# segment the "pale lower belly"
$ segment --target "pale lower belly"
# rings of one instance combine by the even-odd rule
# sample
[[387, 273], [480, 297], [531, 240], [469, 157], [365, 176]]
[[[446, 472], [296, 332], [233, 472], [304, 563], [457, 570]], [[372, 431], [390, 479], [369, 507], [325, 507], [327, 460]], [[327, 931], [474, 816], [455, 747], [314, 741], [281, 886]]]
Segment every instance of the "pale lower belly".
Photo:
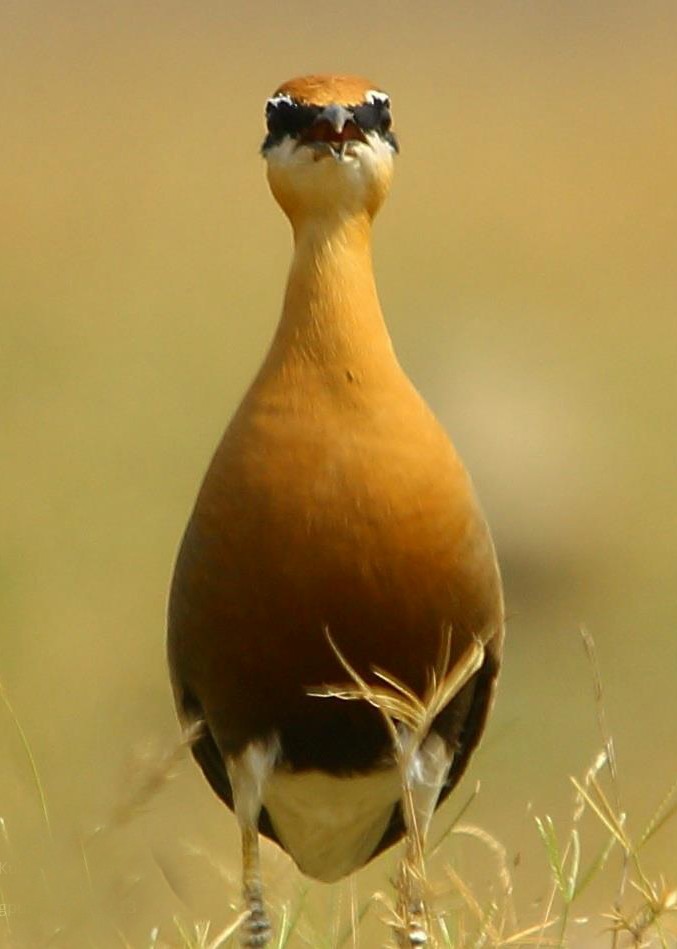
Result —
[[319, 771], [289, 772], [282, 770], [274, 771], [266, 783], [263, 800], [278, 838], [304, 874], [325, 882], [333, 882], [357, 870], [368, 861], [382, 838], [400, 795], [400, 775], [395, 766], [376, 770], [367, 774], [348, 777], [335, 777]]

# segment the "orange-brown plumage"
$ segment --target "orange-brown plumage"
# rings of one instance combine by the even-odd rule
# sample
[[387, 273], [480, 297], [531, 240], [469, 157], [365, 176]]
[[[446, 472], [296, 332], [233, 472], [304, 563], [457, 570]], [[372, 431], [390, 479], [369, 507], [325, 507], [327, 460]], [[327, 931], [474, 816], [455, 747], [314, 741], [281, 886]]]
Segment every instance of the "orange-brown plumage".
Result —
[[[169, 654], [178, 709], [183, 719], [203, 718], [207, 728], [194, 753], [215, 790], [232, 806], [231, 765], [259, 743], [275, 749], [274, 773], [316, 772], [344, 776], [379, 772], [392, 762], [393, 748], [380, 713], [365, 703], [322, 700], [307, 694], [311, 687], [345, 681], [345, 674], [327, 641], [327, 631], [351, 665], [368, 681], [380, 667], [422, 695], [446, 634], [451, 631], [450, 669], [475, 639], [484, 645], [483, 665], [432, 725], [447, 745], [450, 760], [439, 787], [440, 800], [458, 780], [481, 734], [492, 701], [503, 639], [503, 607], [500, 578], [490, 535], [467, 474], [447, 435], [397, 362], [381, 312], [371, 264], [371, 221], [387, 191], [393, 160], [385, 131], [367, 129], [360, 141], [349, 137], [349, 157], [327, 145], [283, 136], [268, 151], [270, 187], [294, 225], [295, 249], [280, 322], [266, 359], [224, 435], [209, 468], [187, 528], [176, 567], [170, 603]], [[374, 86], [359, 77], [311, 76], [285, 82], [276, 94], [318, 107], [359, 104]], [[403, 834], [402, 812], [395, 801], [369, 852], [354, 858], [357, 866]], [[264, 788], [257, 813], [258, 829], [277, 840], [284, 838], [281, 820], [269, 811]], [[336, 114], [321, 112], [315, 121], [336, 121]], [[313, 870], [308, 871], [330, 880], [331, 870]], [[305, 870], [304, 856], [292, 853]]]
[[287, 81], [278, 87], [274, 95], [285, 94], [301, 102], [322, 106], [334, 103], [345, 105], [353, 105], [363, 101], [365, 93], [379, 87], [362, 77], [351, 75], [318, 74], [297, 77]]

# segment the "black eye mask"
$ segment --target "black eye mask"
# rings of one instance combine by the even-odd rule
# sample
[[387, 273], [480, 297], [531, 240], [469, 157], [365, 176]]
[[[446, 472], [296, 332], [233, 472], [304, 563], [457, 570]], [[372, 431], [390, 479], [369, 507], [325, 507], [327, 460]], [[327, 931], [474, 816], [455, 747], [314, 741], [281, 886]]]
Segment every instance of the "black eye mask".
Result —
[[[286, 135], [293, 139], [298, 139], [303, 132], [311, 127], [323, 110], [323, 107], [301, 103], [291, 99], [281, 97], [267, 101], [266, 112], [267, 134], [261, 148], [262, 153], [281, 142]], [[358, 128], [365, 133], [376, 132], [389, 143], [396, 153], [400, 150], [395, 136], [390, 130], [392, 122], [388, 100], [379, 100], [348, 107]]]
[[301, 132], [312, 126], [322, 110], [320, 106], [307, 105], [283, 99], [278, 101], [270, 101], [266, 108], [266, 118], [268, 134], [264, 147], [268, 144], [277, 144], [286, 135], [297, 139]]

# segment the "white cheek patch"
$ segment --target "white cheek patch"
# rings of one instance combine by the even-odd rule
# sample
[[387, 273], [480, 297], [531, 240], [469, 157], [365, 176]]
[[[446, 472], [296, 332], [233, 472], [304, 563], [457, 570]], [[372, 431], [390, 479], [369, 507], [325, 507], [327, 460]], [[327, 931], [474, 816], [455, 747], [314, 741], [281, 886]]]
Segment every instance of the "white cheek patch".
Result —
[[298, 160], [298, 154], [300, 150], [297, 147], [297, 142], [286, 134], [279, 142], [269, 147], [266, 151], [266, 160], [270, 162], [276, 162], [284, 164], [290, 164], [296, 157]]
[[346, 143], [346, 148], [340, 163], [335, 157], [318, 153], [317, 149], [300, 145], [296, 139], [286, 136], [278, 143], [267, 149], [265, 157], [270, 165], [289, 168], [314, 167], [329, 165], [334, 163], [353, 166], [359, 177], [360, 172], [369, 175], [381, 162], [392, 163], [393, 149], [391, 145], [375, 132], [368, 132], [366, 142], [351, 140]]
[[395, 152], [395, 150], [390, 142], [383, 138], [377, 132], [368, 132], [367, 137], [368, 145], [364, 146], [364, 161], [365, 165], [377, 165], [383, 163], [392, 164]]
[[265, 158], [270, 169], [289, 176], [289, 182], [296, 181], [295, 187], [303, 189], [312, 178], [315, 169], [327, 162], [335, 163], [335, 159], [327, 157], [321, 162], [317, 160], [318, 156], [317, 151], [299, 144], [298, 140], [286, 135], [276, 144], [266, 149]]
[[287, 136], [281, 142], [266, 149], [265, 156], [274, 193], [286, 194], [288, 200], [308, 209], [333, 208], [340, 211], [361, 209], [374, 189], [380, 190], [379, 180], [389, 177], [393, 161], [393, 148], [376, 133], [367, 133], [368, 142], [350, 141], [342, 158], [302, 145]]

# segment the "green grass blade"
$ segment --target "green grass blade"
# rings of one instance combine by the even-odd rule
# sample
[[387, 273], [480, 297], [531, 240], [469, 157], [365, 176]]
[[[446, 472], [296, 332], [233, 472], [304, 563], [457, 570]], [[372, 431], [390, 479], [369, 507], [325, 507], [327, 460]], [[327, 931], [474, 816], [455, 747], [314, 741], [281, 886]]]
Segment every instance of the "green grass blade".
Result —
[[29, 763], [40, 800], [42, 812], [50, 838], [52, 834], [50, 819], [45, 795], [36, 762], [31, 749], [27, 736], [15, 712], [2, 683], [0, 681], [0, 699], [4, 705], [10, 717], [19, 736]]

